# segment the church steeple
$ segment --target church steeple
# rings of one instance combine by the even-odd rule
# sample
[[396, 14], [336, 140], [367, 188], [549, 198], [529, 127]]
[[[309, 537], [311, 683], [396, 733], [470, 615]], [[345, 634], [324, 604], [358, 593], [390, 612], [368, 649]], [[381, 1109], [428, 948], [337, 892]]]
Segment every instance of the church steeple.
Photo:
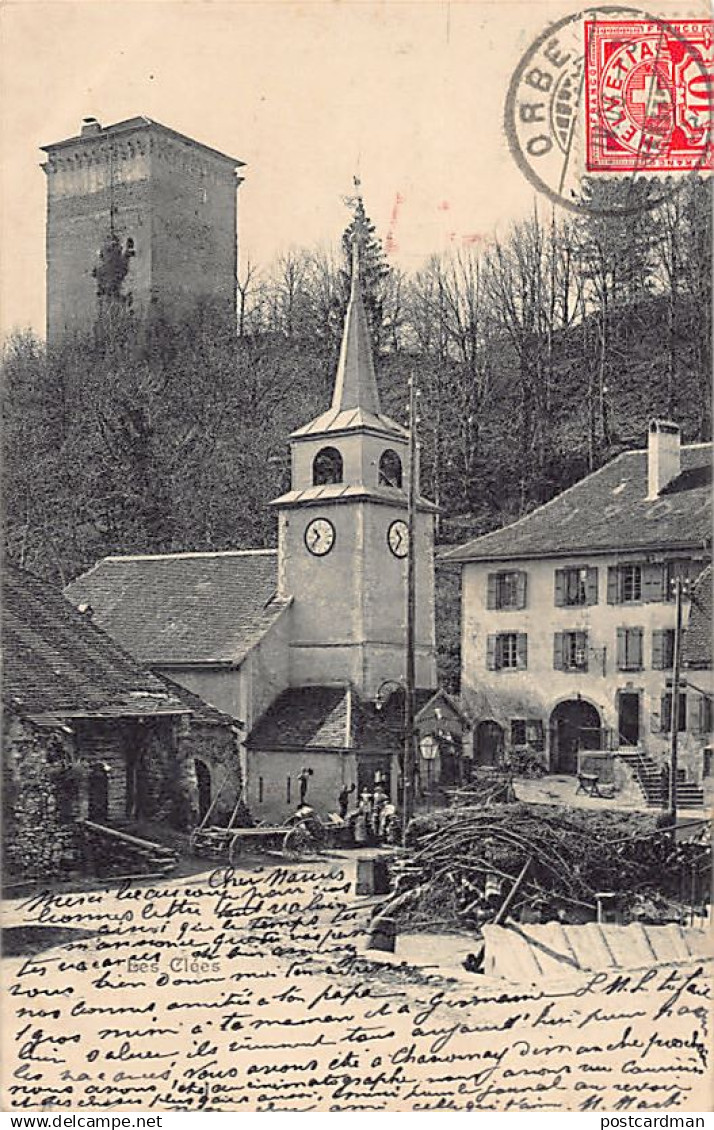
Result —
[[337, 412], [353, 409], [361, 409], [376, 416], [380, 416], [379, 396], [368, 324], [361, 291], [360, 268], [360, 247], [361, 233], [356, 229], [352, 237], [351, 288], [344, 324], [343, 333], [331, 407]]

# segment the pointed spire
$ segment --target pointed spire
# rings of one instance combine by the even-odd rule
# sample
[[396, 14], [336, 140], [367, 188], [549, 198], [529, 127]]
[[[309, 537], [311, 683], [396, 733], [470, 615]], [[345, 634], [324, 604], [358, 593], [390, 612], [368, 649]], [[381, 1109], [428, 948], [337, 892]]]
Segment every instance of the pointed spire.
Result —
[[360, 245], [363, 235], [360, 225], [356, 225], [352, 238], [351, 289], [345, 319], [339, 359], [332, 401], [332, 410], [339, 411], [360, 408], [376, 415], [380, 414], [379, 396], [374, 365], [371, 340], [360, 286]]

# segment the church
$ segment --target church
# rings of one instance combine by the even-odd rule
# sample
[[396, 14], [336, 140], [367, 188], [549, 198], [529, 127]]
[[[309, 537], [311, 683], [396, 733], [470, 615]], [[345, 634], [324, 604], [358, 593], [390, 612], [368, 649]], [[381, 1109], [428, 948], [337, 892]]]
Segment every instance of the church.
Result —
[[410, 476], [409, 431], [382, 412], [360, 281], [359, 245], [354, 241], [351, 284], [331, 405], [291, 435], [291, 490], [271, 502], [278, 521], [278, 550], [246, 550], [106, 557], [67, 587], [68, 599], [91, 612], [95, 622], [151, 669], [169, 677], [241, 723], [243, 736], [234, 782], [211, 779], [211, 790], [243, 788], [243, 796], [255, 819], [280, 820], [297, 807], [300, 776], [308, 778], [307, 801], [323, 812], [334, 811], [342, 787], [371, 788], [378, 773], [397, 801], [404, 736], [403, 708], [408, 559], [413, 552], [416, 597], [415, 642], [416, 729], [432, 741], [422, 745], [432, 780], [459, 778], [454, 760], [463, 720], [457, 705], [437, 688], [434, 612], [434, 522], [437, 506], [416, 494], [413, 545], [409, 544], [407, 484]]

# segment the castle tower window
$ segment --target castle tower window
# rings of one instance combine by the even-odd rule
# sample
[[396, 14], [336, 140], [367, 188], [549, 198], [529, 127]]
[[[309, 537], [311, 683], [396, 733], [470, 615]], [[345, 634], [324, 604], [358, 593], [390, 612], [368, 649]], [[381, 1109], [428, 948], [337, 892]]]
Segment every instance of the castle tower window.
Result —
[[379, 485], [401, 488], [403, 479], [402, 468], [402, 462], [397, 452], [392, 449], [386, 449], [380, 457], [379, 466]]
[[333, 447], [325, 447], [318, 452], [313, 462], [313, 485], [325, 485], [343, 482], [343, 461], [339, 451]]

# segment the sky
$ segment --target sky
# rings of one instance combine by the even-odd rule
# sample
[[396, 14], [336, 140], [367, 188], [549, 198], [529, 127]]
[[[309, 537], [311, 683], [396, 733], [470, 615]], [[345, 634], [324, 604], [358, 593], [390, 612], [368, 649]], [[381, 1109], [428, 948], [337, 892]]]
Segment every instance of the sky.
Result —
[[287, 248], [336, 243], [349, 217], [344, 201], [358, 172], [367, 210], [390, 249], [390, 261], [411, 272], [433, 252], [485, 239], [531, 209], [535, 190], [512, 160], [503, 129], [503, 110], [509, 79], [525, 50], [548, 23], [578, 8], [549, 0], [494, 0], [361, 2], [268, 0], [258, 3], [223, 0], [6, 0], [1, 13], [0, 224], [3, 265], [0, 281], [0, 332], [29, 327], [43, 333], [45, 189], [39, 146], [78, 134], [82, 117], [96, 116], [104, 125], [143, 114], [246, 162], [239, 198], [239, 260], [265, 266]]

